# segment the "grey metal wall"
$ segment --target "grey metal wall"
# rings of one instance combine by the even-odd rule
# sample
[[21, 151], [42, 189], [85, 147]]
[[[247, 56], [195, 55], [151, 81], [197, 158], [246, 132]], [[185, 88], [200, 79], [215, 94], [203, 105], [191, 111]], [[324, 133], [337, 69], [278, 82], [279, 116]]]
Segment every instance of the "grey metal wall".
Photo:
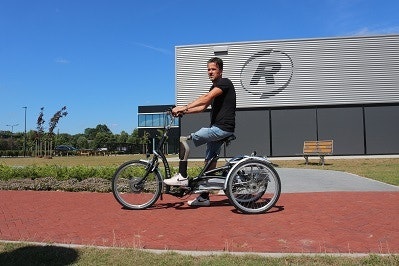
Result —
[[[399, 104], [392, 106], [362, 106], [340, 107], [306, 108], [291, 109], [239, 110], [236, 118], [237, 126], [235, 134], [238, 138], [227, 148], [227, 156], [230, 157], [241, 154], [249, 154], [256, 150], [259, 155], [275, 157], [282, 156], [302, 156], [303, 142], [307, 140], [334, 140], [334, 155], [357, 155], [390, 154], [399, 153]], [[209, 124], [209, 112], [196, 114], [184, 117], [181, 126], [182, 135], [185, 135]], [[194, 147], [191, 142], [191, 157], [198, 158], [203, 157], [205, 153], [205, 147]]]
[[214, 44], [176, 47], [176, 98], [177, 104], [186, 104], [207, 91], [210, 86], [206, 71], [206, 63], [208, 59], [216, 55], [222, 58], [225, 64], [223, 75], [231, 79], [235, 85], [237, 93], [237, 108], [272, 107], [314, 106], [353, 104], [365, 104], [393, 102], [399, 102], [399, 35], [314, 39]]

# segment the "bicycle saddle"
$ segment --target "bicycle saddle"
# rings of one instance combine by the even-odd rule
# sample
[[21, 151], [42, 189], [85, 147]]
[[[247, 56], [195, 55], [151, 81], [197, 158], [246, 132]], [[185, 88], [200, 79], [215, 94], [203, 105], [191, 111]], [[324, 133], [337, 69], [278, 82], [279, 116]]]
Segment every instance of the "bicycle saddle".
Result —
[[236, 136], [233, 134], [223, 139], [222, 141], [225, 142], [226, 146], [228, 146], [231, 142], [232, 141], [236, 139]]

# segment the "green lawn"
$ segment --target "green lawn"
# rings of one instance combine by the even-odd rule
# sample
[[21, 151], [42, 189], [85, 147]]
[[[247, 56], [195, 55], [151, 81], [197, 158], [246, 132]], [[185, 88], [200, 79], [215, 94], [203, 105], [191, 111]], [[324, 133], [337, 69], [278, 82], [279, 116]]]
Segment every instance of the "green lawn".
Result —
[[0, 242], [0, 265], [226, 265], [230, 266], [237, 265], [399, 265], [399, 255], [393, 255], [386, 256], [382, 255], [370, 255], [362, 257], [350, 256], [336, 256], [325, 254], [310, 256], [305, 255], [276, 257], [253, 255], [234, 255], [230, 254], [194, 256], [168, 252], [160, 254], [133, 249], [124, 249], [108, 248], [104, 249], [96, 248], [74, 248], [55, 246], [50, 245], [44, 246], [38, 246], [19, 243], [4, 243]]

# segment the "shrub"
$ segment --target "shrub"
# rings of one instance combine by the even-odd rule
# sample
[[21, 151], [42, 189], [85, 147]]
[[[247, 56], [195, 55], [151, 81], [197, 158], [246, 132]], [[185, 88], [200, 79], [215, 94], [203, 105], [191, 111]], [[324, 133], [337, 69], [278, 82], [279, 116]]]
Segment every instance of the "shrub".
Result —
[[52, 165], [46, 166], [27, 166], [21, 167], [1, 165], [0, 163], [0, 189], [5, 190], [52, 190], [75, 191], [111, 192], [111, 180], [116, 168], [111, 166], [97, 167], [76, 166], [70, 167]]
[[[111, 192], [111, 179], [118, 166], [70, 166], [72, 167], [52, 165], [40, 166], [35, 165], [31, 166], [8, 166], [0, 164], [0, 190], [51, 190], [74, 191]], [[192, 177], [197, 175], [200, 171], [200, 167], [188, 168], [188, 175]], [[177, 172], [177, 168], [171, 168], [172, 174]], [[161, 170], [164, 177], [165, 177], [164, 169]]]

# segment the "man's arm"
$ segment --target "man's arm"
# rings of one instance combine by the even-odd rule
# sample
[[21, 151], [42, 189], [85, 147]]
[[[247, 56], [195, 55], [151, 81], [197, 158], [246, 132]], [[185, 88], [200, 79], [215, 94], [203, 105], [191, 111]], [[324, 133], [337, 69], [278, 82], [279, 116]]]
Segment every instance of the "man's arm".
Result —
[[212, 102], [212, 100], [223, 93], [223, 92], [220, 88], [216, 87], [215, 86], [212, 90], [205, 94], [201, 96], [192, 102], [184, 106], [177, 106], [172, 110], [173, 114], [178, 115], [183, 114], [196, 113], [204, 111]]

